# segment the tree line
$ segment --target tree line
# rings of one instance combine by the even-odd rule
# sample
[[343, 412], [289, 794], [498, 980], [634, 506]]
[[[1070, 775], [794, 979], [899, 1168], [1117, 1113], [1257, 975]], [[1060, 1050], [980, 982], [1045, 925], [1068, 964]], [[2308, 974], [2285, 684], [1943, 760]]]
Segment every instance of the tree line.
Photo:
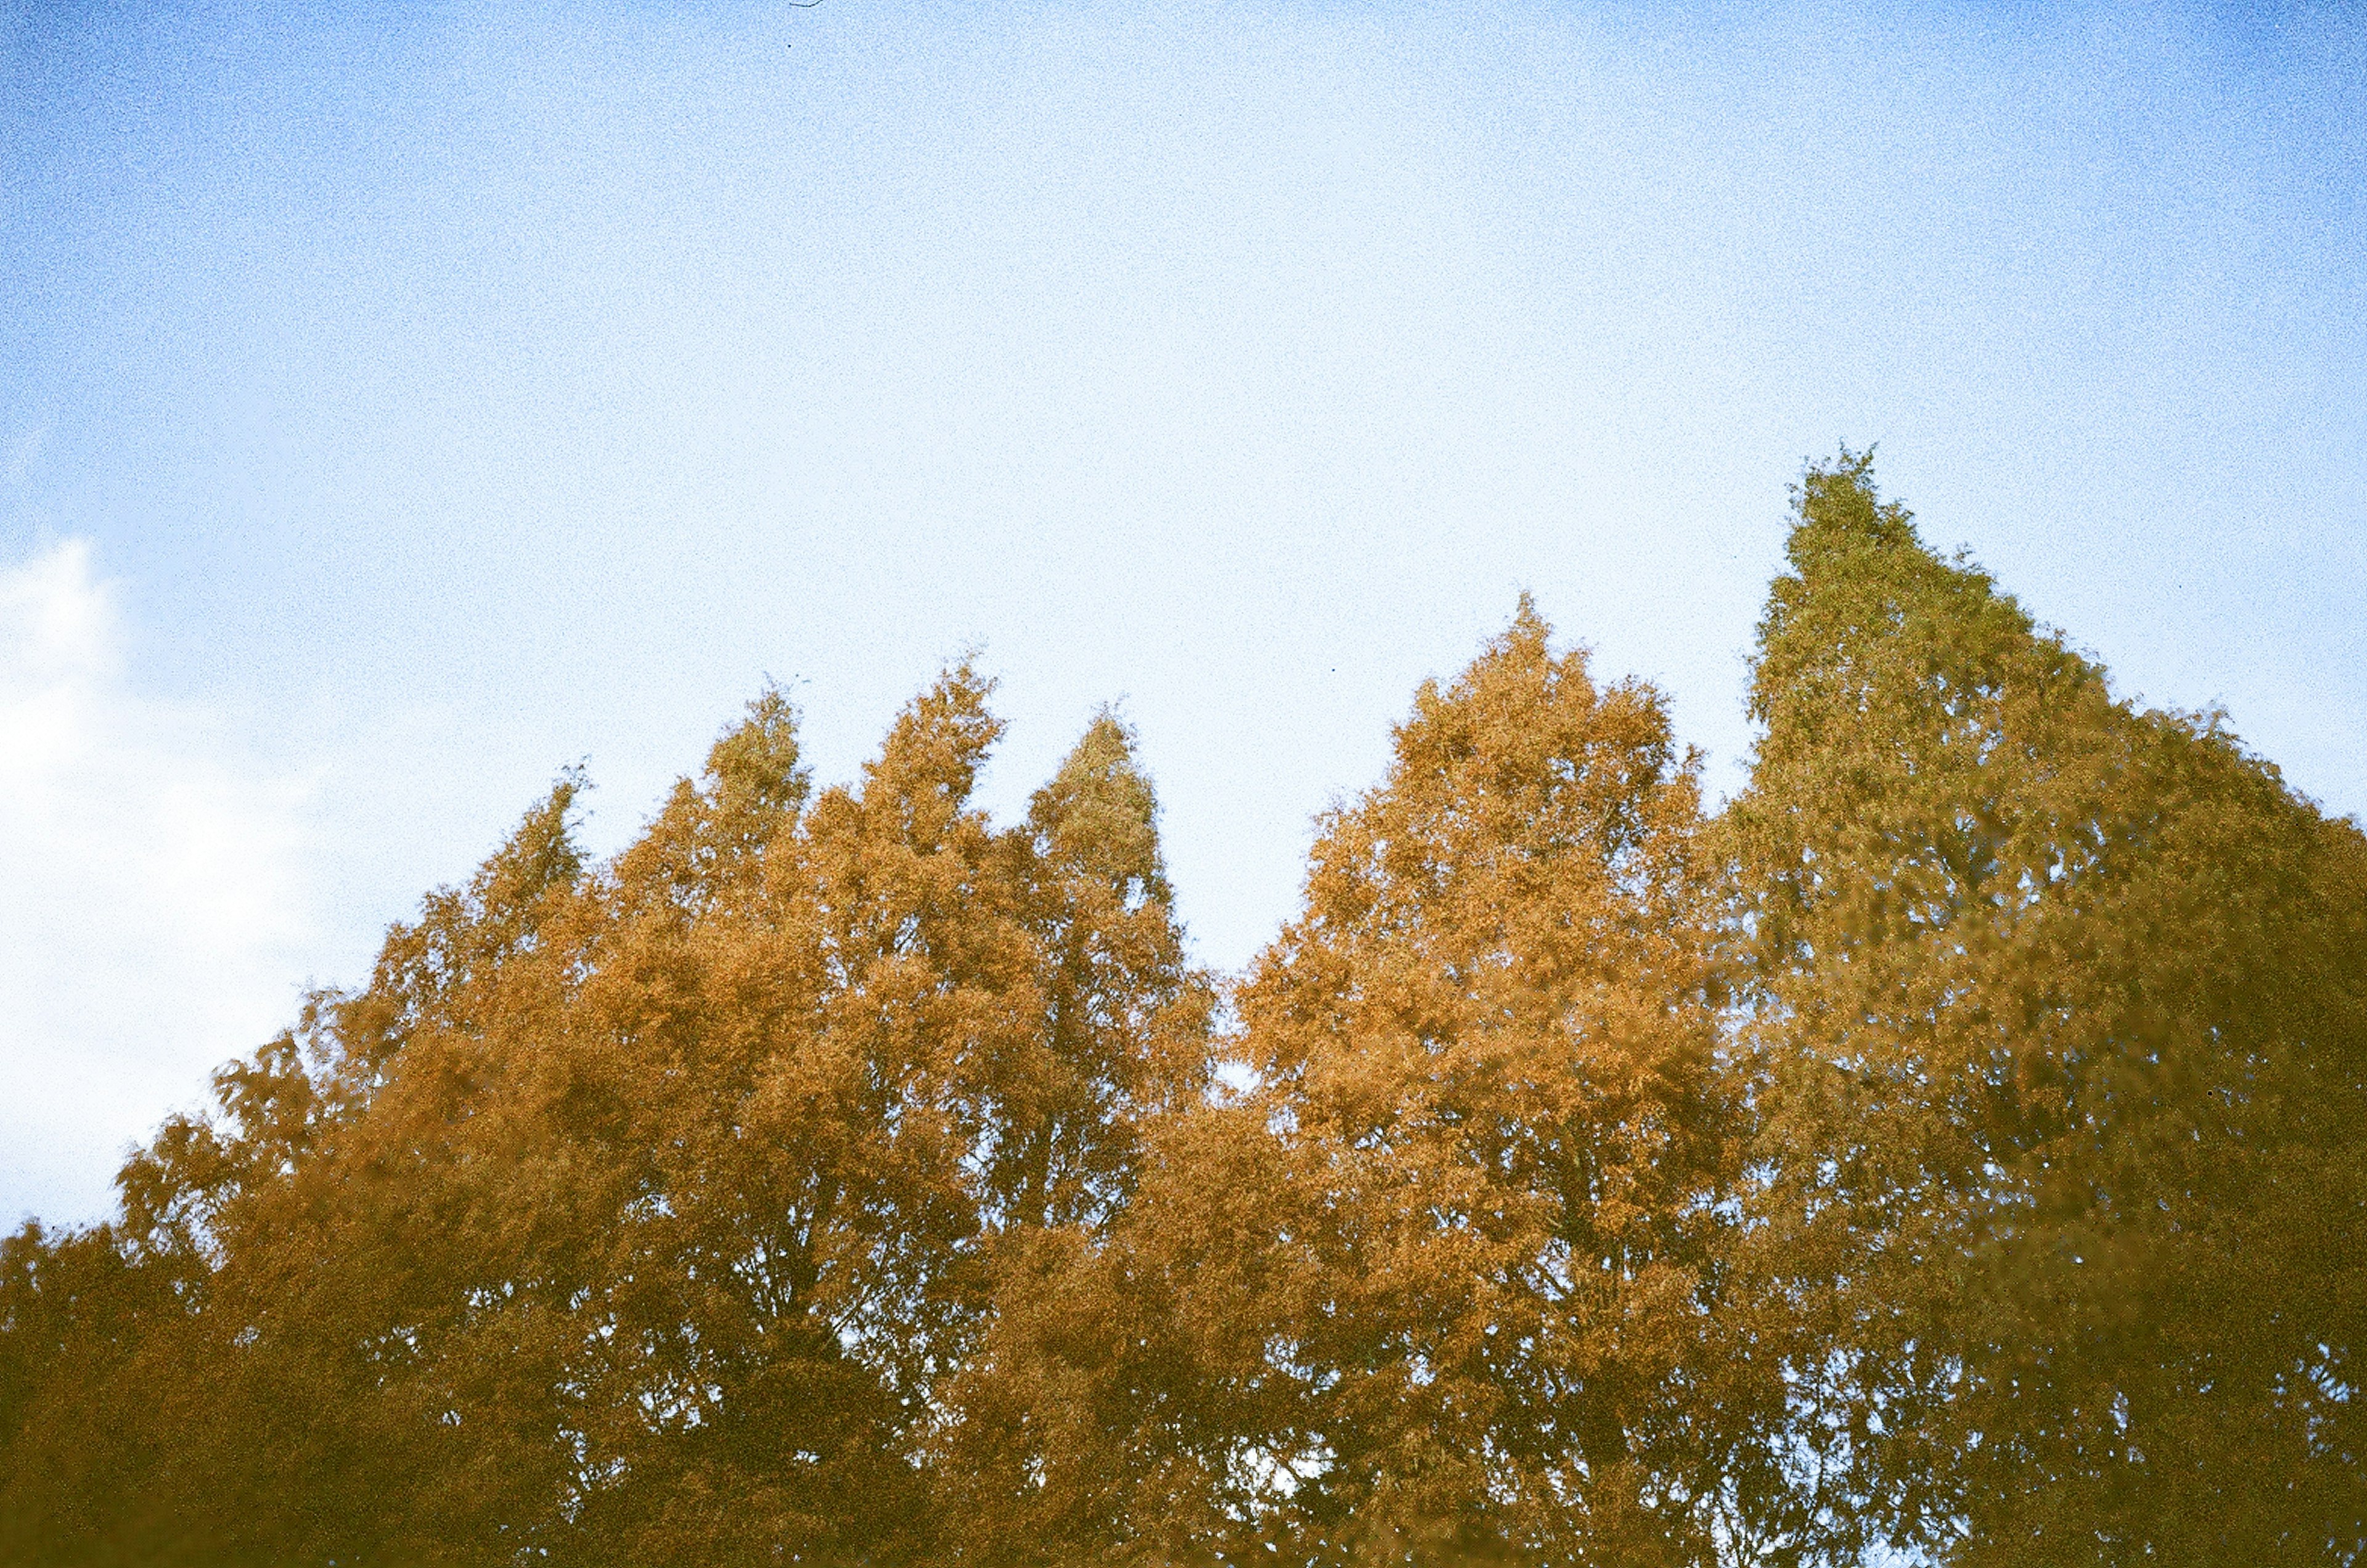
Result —
[[2357, 1395], [2367, 1295], [2367, 836], [2297, 795], [2212, 716], [2142, 711], [1966, 560], [1938, 556], [1848, 453], [1806, 471], [1752, 655], [1749, 784], [1715, 812], [1652, 685], [1600, 679], [1527, 604], [1456, 678], [1419, 691], [1380, 784], [1320, 818], [1299, 913], [1241, 976], [1221, 980], [1189, 963], [1130, 732], [1104, 716], [1009, 827], [970, 799], [999, 728], [979, 671], [956, 666], [902, 711], [856, 783], [816, 789], [785, 696], [767, 689], [622, 853], [589, 862], [569, 833], [578, 778], [564, 777], [474, 875], [391, 931], [367, 987], [314, 996], [291, 1031], [215, 1075], [211, 1113], [171, 1118], [120, 1171], [120, 1218], [82, 1230], [27, 1225], [0, 1247], [0, 1561], [48, 1564], [1360, 1564], [2353, 1563], [2367, 1560], [2367, 1437]]

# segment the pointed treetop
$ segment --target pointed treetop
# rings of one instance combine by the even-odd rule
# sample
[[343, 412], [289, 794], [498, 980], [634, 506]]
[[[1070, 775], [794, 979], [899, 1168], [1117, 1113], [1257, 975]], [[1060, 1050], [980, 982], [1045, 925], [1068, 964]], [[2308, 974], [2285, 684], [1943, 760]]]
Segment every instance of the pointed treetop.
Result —
[[1922, 547], [1909, 511], [1899, 502], [1883, 501], [1873, 477], [1874, 449], [1852, 452], [1843, 444], [1836, 459], [1807, 462], [1801, 480], [1790, 491], [1796, 519], [1786, 550], [1795, 570], [1806, 572], [1820, 557], [1857, 548], [1914, 549]]
[[1994, 682], [2003, 666], [2023, 661], [2036, 649], [2049, 667], [2065, 665], [2068, 657], [1991, 578], [1962, 556], [1944, 559], [1920, 538], [1906, 506], [1883, 500], [1872, 475], [1873, 450], [1852, 453], [1845, 446], [1831, 463], [1811, 463], [1792, 494], [1795, 519], [1785, 548], [1792, 569], [1774, 579], [1758, 631], [1750, 713], [1762, 725], [1779, 709], [1795, 709], [1824, 720], [1858, 710], [1872, 682], [1903, 690], [1933, 679], [1956, 687]]
[[799, 713], [785, 689], [768, 677], [760, 694], [747, 704], [745, 716], [723, 734], [710, 750], [705, 770], [718, 806], [728, 812], [737, 809], [772, 813], [793, 810], [806, 798], [810, 787], [810, 771], [801, 766], [797, 733]]
[[1078, 871], [1116, 886], [1136, 886], [1147, 896], [1164, 903], [1169, 896], [1156, 830], [1157, 803], [1152, 784], [1134, 761], [1134, 735], [1110, 707], [1103, 708], [1051, 780], [1032, 797], [1028, 823], [1046, 841], [1050, 853]]
[[926, 843], [946, 831], [967, 805], [992, 745], [1002, 735], [1004, 724], [987, 705], [996, 682], [978, 671], [972, 659], [966, 656], [907, 705], [896, 717], [878, 756], [866, 764], [860, 796], [867, 809], [886, 807], [897, 831]]
[[498, 851], [487, 860], [472, 880], [470, 891], [484, 911], [525, 911], [549, 891], [572, 885], [581, 875], [585, 863], [569, 816], [577, 796], [591, 787], [585, 770], [579, 763], [563, 769], [547, 796], [527, 813]]

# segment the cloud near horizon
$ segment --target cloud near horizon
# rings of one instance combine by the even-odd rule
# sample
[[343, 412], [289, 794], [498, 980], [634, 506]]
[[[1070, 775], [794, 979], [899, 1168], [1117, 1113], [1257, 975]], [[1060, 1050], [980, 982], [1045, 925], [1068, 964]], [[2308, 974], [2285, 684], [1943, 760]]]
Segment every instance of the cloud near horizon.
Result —
[[125, 1148], [152, 1131], [158, 1106], [189, 1102], [210, 1067], [266, 1040], [291, 1016], [302, 947], [315, 922], [304, 872], [311, 784], [264, 766], [219, 713], [147, 695], [130, 661], [117, 586], [97, 576], [89, 542], [69, 536], [0, 569], [0, 847], [7, 890], [0, 905], [0, 1224], [37, 1215], [48, 1224], [89, 1223], [112, 1209], [111, 1177]]

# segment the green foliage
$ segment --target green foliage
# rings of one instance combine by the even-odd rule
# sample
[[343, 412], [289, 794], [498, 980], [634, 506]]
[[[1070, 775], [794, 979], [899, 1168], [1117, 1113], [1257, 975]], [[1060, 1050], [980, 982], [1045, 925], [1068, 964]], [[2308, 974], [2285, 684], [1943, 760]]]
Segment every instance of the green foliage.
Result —
[[1924, 550], [1902, 508], [1878, 501], [1863, 457], [1808, 473], [1789, 556], [1762, 626], [1752, 706], [1766, 727], [1750, 789], [1729, 813], [1750, 923], [1752, 1043], [1764, 1085], [1748, 1269], [1796, 1406], [1791, 1438], [1817, 1480], [1801, 1534], [1847, 1560], [1868, 1537], [1892, 1533], [1954, 1562], [2271, 1562], [2356, 1557], [2367, 1529], [2350, 1354], [2356, 1338], [2367, 987], [2356, 960], [2365, 860], [2356, 827], [2323, 819], [2207, 718], [2137, 712], [1977, 571]]

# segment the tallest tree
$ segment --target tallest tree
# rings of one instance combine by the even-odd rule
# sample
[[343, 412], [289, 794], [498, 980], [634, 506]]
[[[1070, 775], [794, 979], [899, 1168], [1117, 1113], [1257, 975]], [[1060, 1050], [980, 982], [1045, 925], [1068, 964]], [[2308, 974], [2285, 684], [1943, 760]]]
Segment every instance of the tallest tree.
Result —
[[1750, 784], [1729, 815], [1742, 875], [1763, 1127], [1750, 1250], [1794, 1416], [1789, 1448], [1806, 1503], [1801, 1528], [1840, 1557], [1886, 1534], [1956, 1562], [2356, 1561], [2367, 1527], [2358, 1388], [2367, 1222], [2367, 844], [2353, 822], [2326, 819], [2208, 717], [2141, 712], [1976, 570], [1928, 550], [1903, 508], [1880, 499], [1862, 456], [1806, 474], [1788, 554], [1761, 627], [1752, 705], [1764, 728]]

